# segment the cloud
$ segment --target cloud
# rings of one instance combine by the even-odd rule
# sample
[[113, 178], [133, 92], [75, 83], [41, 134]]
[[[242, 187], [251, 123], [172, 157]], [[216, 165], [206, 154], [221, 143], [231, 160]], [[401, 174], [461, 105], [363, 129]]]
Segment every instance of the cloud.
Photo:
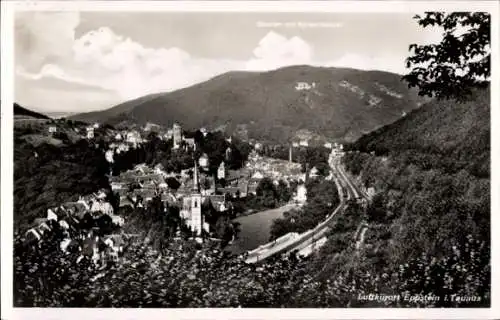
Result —
[[[116, 34], [109, 28], [103, 27], [89, 32], [78, 38], [74, 37], [75, 23], [55, 23], [60, 27], [69, 28], [73, 31], [59, 32], [65, 35], [59, 43], [53, 38], [59, 36], [44, 37], [45, 31], [55, 29], [50, 24], [51, 19], [47, 17], [35, 21], [35, 25], [39, 27], [39, 21], [44, 21], [50, 26], [42, 32], [38, 31], [26, 17], [21, 17], [18, 23], [23, 28], [16, 35], [18, 39], [37, 39], [38, 54], [24, 55], [18, 62], [16, 75], [29, 79], [54, 78], [79, 83], [86, 83], [99, 86], [103, 88], [116, 91], [124, 100], [138, 97], [150, 93], [173, 90], [188, 86], [208, 79], [216, 75], [239, 67], [239, 63], [228, 60], [211, 60], [192, 57], [190, 54], [178, 48], [148, 48], [130, 39]], [[58, 43], [58, 48], [65, 47], [62, 51], [50, 50], [50, 43]], [[53, 17], [54, 21], [60, 19], [65, 21], [70, 20], [59, 15]], [[36, 65], [39, 69], [35, 70]]]
[[246, 70], [261, 71], [276, 69], [284, 66], [304, 64], [312, 64], [313, 48], [305, 41], [298, 37], [293, 37], [289, 39], [275, 32], [271, 31], [261, 39], [257, 48], [253, 50], [254, 57], [246, 63]]
[[29, 15], [20, 15], [17, 20], [16, 41], [20, 43], [22, 56], [17, 65], [18, 76], [28, 79], [54, 78], [71, 82], [96, 85], [105, 89], [117, 92], [124, 100], [131, 99], [151, 93], [174, 90], [192, 85], [231, 70], [245, 70], [260, 71], [277, 69], [284, 66], [298, 64], [312, 64], [313, 48], [299, 37], [287, 38], [275, 32], [270, 32], [264, 36], [253, 51], [253, 55], [249, 60], [207, 59], [196, 57], [179, 48], [149, 48], [131, 39], [115, 33], [111, 28], [105, 27], [90, 31], [77, 38], [74, 33], [79, 21], [78, 13], [63, 13], [40, 13]]
[[92, 111], [110, 107], [122, 101], [120, 97], [115, 92], [86, 84], [72, 82], [52, 77], [31, 78], [18, 76], [15, 80], [15, 87], [16, 101], [22, 105], [41, 112], [53, 112], [60, 111], [73, 112]]
[[363, 70], [382, 70], [395, 73], [402, 74], [406, 73], [407, 70], [404, 61], [405, 60], [398, 56], [384, 55], [376, 55], [378, 56], [364, 54], [360, 53], [347, 53], [342, 56], [338, 59], [323, 64], [328, 67], [342, 67], [353, 68]]
[[[315, 61], [313, 47], [298, 36], [288, 38], [272, 30], [263, 36], [247, 60], [232, 60], [228, 58], [210, 59], [194, 56], [178, 47], [160, 48], [147, 47], [135, 40], [116, 33], [109, 26], [95, 29], [77, 37], [75, 31], [80, 22], [79, 12], [48, 13], [23, 13], [16, 14], [16, 62], [17, 78], [34, 81], [20, 82], [24, 87], [16, 91], [16, 95], [29, 94], [31, 86], [50, 83], [57, 87], [61, 82], [45, 81], [55, 79], [87, 87], [86, 92], [96, 100], [96, 105], [102, 105], [102, 101], [97, 100], [104, 96], [102, 92], [96, 92], [95, 87], [105, 90], [106, 102], [116, 99], [115, 95], [122, 100], [132, 99], [151, 93], [180, 89], [209, 79], [222, 73], [233, 70], [264, 71], [277, 69], [284, 66], [305, 64], [325, 66], [341, 66], [365, 69], [376, 69], [403, 72], [404, 62], [397, 57], [385, 56], [374, 57], [355, 53], [349, 53], [336, 60], [326, 63]], [[31, 90], [30, 101], [44, 103], [46, 108], [52, 108], [53, 99], [46, 96], [57, 96], [58, 91], [68, 102], [66, 107], [75, 109], [81, 107], [78, 99], [83, 99], [81, 90], [68, 93], [55, 87], [49, 91], [45, 85], [46, 90]], [[72, 93], [75, 103], [69, 103]], [[93, 101], [85, 98], [88, 103]]]
[[26, 70], [33, 71], [41, 68], [45, 64], [64, 61], [71, 56], [73, 42], [75, 35], [75, 29], [80, 22], [80, 17], [78, 12], [54, 12], [50, 13], [38, 12], [16, 12], [15, 29], [15, 33], [16, 39], [15, 43], [16, 63], [23, 65]]
[[276, 69], [283, 66], [289, 65], [310, 63], [312, 59], [312, 48], [304, 41], [297, 37], [288, 39], [276, 33], [271, 32], [264, 36], [254, 51], [254, 57], [248, 61], [237, 61], [225, 59], [205, 59], [191, 56], [188, 52], [175, 47], [169, 48], [146, 48], [139, 43], [116, 34], [109, 28], [101, 28], [96, 31], [92, 31], [75, 40], [73, 48], [75, 62], [78, 67], [74, 72], [86, 77], [90, 80], [98, 82], [105, 88], [116, 90], [125, 98], [134, 98], [149, 93], [174, 90], [207, 80], [212, 77], [231, 70], [239, 69], [257, 71]]
[[27, 72], [23, 66], [17, 66], [16, 70], [16, 74], [26, 79], [35, 80], [39, 80], [45, 78], [51, 78], [63, 80], [68, 82], [81, 83], [86, 83], [85, 79], [81, 79], [68, 75], [60, 66], [52, 64], [44, 64], [38, 73], [33, 73]]
[[197, 80], [204, 75], [193, 71], [193, 59], [190, 54], [178, 48], [162, 48], [156, 49], [143, 47], [142, 45], [127, 38], [117, 35], [110, 28], [101, 28], [96, 31], [92, 31], [75, 40], [73, 48], [74, 59], [73, 72], [79, 75], [97, 83], [106, 88], [116, 90], [125, 98], [132, 98], [156, 91], [174, 89]]

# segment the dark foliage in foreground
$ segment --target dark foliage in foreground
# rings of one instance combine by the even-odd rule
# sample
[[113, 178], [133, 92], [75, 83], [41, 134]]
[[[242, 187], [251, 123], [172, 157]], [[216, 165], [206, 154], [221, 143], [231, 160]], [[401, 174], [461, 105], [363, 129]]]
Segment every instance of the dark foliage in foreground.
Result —
[[[418, 15], [414, 16], [420, 26], [443, 27], [443, 37], [440, 43], [423, 45], [411, 44], [409, 48], [413, 55], [407, 58], [407, 68], [413, 67], [411, 72], [403, 77], [410, 87], [418, 87], [420, 95], [426, 95], [440, 99], [454, 99], [460, 101], [468, 100], [474, 88], [484, 88], [488, 86], [491, 69], [490, 43], [491, 39], [490, 31], [491, 23], [490, 14], [483, 12], [454, 12], [450, 13], [438, 12], [426, 12], [424, 17]], [[461, 28], [465, 29], [461, 35], [455, 32]]]
[[[16, 307], [226, 307], [344, 307], [348, 306], [369, 307], [461, 306], [474, 307], [489, 305], [488, 291], [483, 294], [481, 301], [471, 302], [458, 301], [431, 303], [404, 301], [405, 295], [433, 294], [441, 297], [450, 292], [462, 295], [482, 295], [478, 289], [488, 281], [488, 269], [481, 269], [484, 259], [488, 259], [481, 244], [470, 238], [462, 245], [458, 247], [452, 257], [445, 259], [428, 256], [413, 259], [397, 268], [384, 267], [377, 273], [373, 273], [370, 261], [353, 253], [352, 245], [345, 248], [345, 255], [330, 256], [331, 262], [321, 255], [307, 260], [293, 258], [275, 258], [258, 265], [246, 265], [240, 258], [232, 257], [210, 244], [200, 245], [182, 240], [171, 240], [161, 251], [153, 250], [150, 245], [141, 238], [132, 238], [122, 261], [103, 270], [98, 270], [87, 262], [75, 263], [76, 255], [65, 255], [49, 243], [38, 250], [16, 246], [14, 272], [14, 299]], [[358, 300], [359, 295], [374, 292], [400, 295], [400, 301], [376, 302]], [[355, 209], [347, 219], [359, 216]], [[440, 281], [445, 281], [449, 287], [442, 287]], [[323, 268], [316, 268], [317, 263]]]

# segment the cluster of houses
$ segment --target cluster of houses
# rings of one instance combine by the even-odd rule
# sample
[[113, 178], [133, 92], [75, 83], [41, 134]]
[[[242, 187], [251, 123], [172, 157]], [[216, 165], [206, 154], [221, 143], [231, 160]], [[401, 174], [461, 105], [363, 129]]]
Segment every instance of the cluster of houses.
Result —
[[[112, 205], [106, 200], [107, 196], [106, 191], [102, 190], [96, 193], [81, 197], [77, 201], [64, 203], [57, 207], [48, 209], [46, 217], [34, 219], [33, 227], [25, 232], [24, 241], [28, 246], [39, 247], [46, 241], [53, 240], [56, 233], [60, 236], [55, 238], [60, 240], [59, 246], [60, 250], [68, 254], [73, 253], [79, 253], [78, 262], [85, 258], [90, 260], [97, 264], [101, 261], [114, 260], [118, 260], [123, 250], [125, 240], [123, 235], [119, 234], [101, 235], [100, 225], [106, 222], [117, 228], [122, 227], [125, 222], [123, 218], [115, 214]], [[89, 218], [91, 219], [91, 224], [87, 223]]]
[[[304, 180], [305, 176], [301, 171], [301, 164], [289, 161], [261, 156], [257, 152], [252, 152], [249, 156], [248, 160], [244, 168], [251, 173], [250, 178], [251, 182], [256, 182], [265, 177], [271, 178], [276, 185], [281, 180], [286, 182]], [[249, 193], [255, 193], [254, 189], [249, 187]]]
[[[207, 160], [202, 156], [198, 162], [194, 162], [194, 168], [188, 170], [184, 170], [180, 174], [166, 173], [160, 164], [152, 168], [142, 164], [138, 165], [133, 169], [122, 173], [116, 177], [111, 177], [111, 184], [112, 190], [120, 195], [120, 207], [128, 206], [135, 207], [147, 207], [150, 201], [155, 197], [160, 197], [161, 201], [165, 203], [165, 208], [169, 206], [177, 206], [180, 210], [180, 215], [183, 221], [186, 225], [198, 238], [203, 233], [210, 233], [210, 226], [205, 220], [203, 210], [209, 203], [212, 208], [219, 212], [225, 212], [232, 209], [231, 200], [227, 198], [225, 193], [216, 189], [215, 183], [211, 182], [205, 184], [203, 179], [209, 179], [209, 177], [203, 176], [199, 168], [198, 163], [202, 169], [208, 165]], [[178, 185], [175, 189], [167, 184], [167, 179], [177, 180]]]
[[110, 182], [112, 190], [118, 194], [120, 198], [120, 207], [129, 206], [134, 206], [143, 207], [157, 195], [161, 195], [163, 201], [172, 201], [172, 197], [168, 197], [171, 193], [165, 179], [173, 176], [166, 173], [160, 164], [152, 168], [151, 168], [144, 164], [139, 164], [134, 169], [123, 172], [118, 176], [114, 176], [110, 177]]

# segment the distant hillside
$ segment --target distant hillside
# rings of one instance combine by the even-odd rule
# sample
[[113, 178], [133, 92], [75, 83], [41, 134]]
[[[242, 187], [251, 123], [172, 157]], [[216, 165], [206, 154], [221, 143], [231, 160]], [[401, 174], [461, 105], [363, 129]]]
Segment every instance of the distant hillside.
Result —
[[[379, 155], [390, 153], [408, 153], [413, 151], [423, 155], [439, 157], [448, 170], [455, 171], [464, 168], [479, 176], [489, 176], [490, 164], [490, 89], [476, 91], [473, 98], [462, 104], [452, 101], [433, 101], [410, 113], [405, 117], [394, 123], [383, 127], [362, 137], [353, 144], [353, 148], [361, 151], [370, 152], [374, 151]], [[425, 165], [423, 157], [420, 162]]]
[[55, 119], [66, 118], [71, 116], [77, 114], [76, 112], [48, 112], [47, 115], [52, 118]]
[[297, 131], [309, 131], [311, 135], [320, 135], [331, 139], [353, 141], [361, 135], [398, 119], [404, 114], [418, 107], [421, 99], [400, 80], [400, 75], [377, 71], [365, 71], [342, 68], [326, 68], [306, 66], [294, 66], [267, 72], [230, 72], [191, 87], [168, 93], [158, 93], [132, 100], [103, 111], [76, 115], [70, 118], [89, 122], [100, 121], [116, 125], [122, 123], [128, 124], [133, 123], [143, 124], [150, 122], [171, 126], [175, 120], [187, 129], [206, 127], [210, 129], [221, 128], [228, 132], [247, 137], [265, 140], [283, 141], [294, 137]]
[[14, 103], [14, 109], [13, 111], [14, 117], [21, 117], [41, 119], [50, 119], [48, 116], [29, 110], [23, 107], [16, 103]]

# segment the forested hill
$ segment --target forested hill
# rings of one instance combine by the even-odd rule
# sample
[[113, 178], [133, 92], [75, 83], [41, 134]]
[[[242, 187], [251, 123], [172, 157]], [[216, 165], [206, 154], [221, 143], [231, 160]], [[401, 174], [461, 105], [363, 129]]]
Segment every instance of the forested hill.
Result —
[[404, 114], [418, 107], [422, 99], [402, 81], [400, 75], [381, 71], [366, 71], [344, 68], [327, 68], [307, 66], [291, 66], [268, 72], [230, 72], [193, 86], [172, 92], [153, 94], [129, 101], [103, 111], [74, 115], [71, 119], [91, 122], [95, 121], [108, 122], [113, 125], [134, 123], [143, 124], [150, 122], [170, 126], [175, 120], [187, 129], [197, 129], [204, 126], [210, 129], [222, 128], [227, 132], [265, 141], [282, 142], [287, 139], [294, 138], [298, 131], [308, 131], [311, 136], [319, 135], [331, 139], [353, 141], [361, 135], [398, 119]]
[[374, 152], [378, 155], [395, 154], [404, 154], [409, 162], [414, 162], [426, 168], [435, 167], [438, 161], [443, 169], [449, 172], [456, 172], [462, 168], [479, 177], [488, 177], [490, 172], [490, 89], [479, 89], [474, 92], [473, 97], [466, 102], [460, 103], [451, 100], [433, 101], [428, 103], [392, 124], [383, 127], [362, 137], [352, 145], [353, 149], [365, 152]]

